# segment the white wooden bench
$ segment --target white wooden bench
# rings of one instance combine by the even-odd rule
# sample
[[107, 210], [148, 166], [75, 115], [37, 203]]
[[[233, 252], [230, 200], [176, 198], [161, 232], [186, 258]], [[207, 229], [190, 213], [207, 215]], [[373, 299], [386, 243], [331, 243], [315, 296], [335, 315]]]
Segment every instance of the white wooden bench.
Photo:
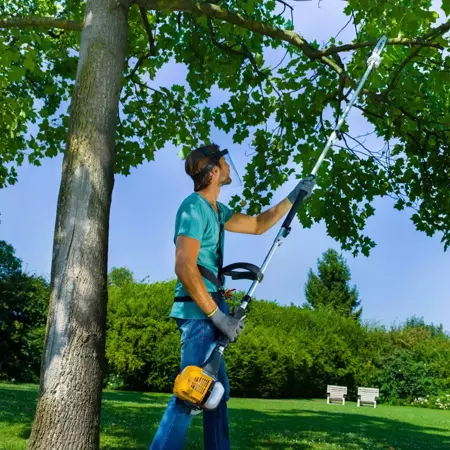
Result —
[[374, 405], [374, 408], [376, 408], [376, 399], [378, 398], [379, 394], [379, 389], [374, 388], [358, 387], [358, 393], [357, 406], [360, 407], [362, 403], [369, 403]]
[[331, 385], [327, 385], [327, 404], [331, 404], [332, 400], [337, 400], [342, 402], [342, 405], [345, 405], [345, 397], [347, 394], [347, 387]]

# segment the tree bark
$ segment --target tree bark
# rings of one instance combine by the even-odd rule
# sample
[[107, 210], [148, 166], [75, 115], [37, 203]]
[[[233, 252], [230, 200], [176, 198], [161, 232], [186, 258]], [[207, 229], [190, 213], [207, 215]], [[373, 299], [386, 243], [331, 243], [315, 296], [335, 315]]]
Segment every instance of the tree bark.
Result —
[[5, 19], [0, 19], [0, 28], [17, 28], [21, 29], [30, 28], [39, 28], [58, 29], [76, 31], [81, 31], [82, 27], [82, 23], [63, 19], [58, 19], [50, 17], [17, 17], [13, 18]]
[[54, 240], [51, 282], [51, 295], [44, 350], [41, 369], [40, 393], [29, 445], [30, 450], [90, 450], [99, 448], [100, 415], [105, 341], [105, 331], [107, 296], [107, 263], [110, 207], [114, 180], [114, 149], [119, 97], [126, 53], [128, 7], [115, 0], [88, 0], [82, 32], [78, 68], [72, 99], [68, 139], [63, 165], [57, 212]]

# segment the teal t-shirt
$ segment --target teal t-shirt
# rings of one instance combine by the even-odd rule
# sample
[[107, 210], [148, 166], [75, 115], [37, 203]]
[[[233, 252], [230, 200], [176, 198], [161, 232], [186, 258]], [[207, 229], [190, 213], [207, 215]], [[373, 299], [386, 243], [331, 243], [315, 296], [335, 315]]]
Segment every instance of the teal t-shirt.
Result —
[[[178, 236], [182, 235], [196, 239], [200, 242], [200, 248], [197, 263], [207, 268], [217, 276], [219, 267], [219, 261], [218, 244], [221, 246], [223, 256], [224, 253], [224, 232], [219, 244], [220, 227], [220, 223], [225, 224], [232, 216], [234, 212], [224, 204], [217, 202], [219, 213], [218, 215], [211, 204], [202, 196], [195, 191], [184, 200], [178, 210], [176, 217], [175, 226], [174, 242], [176, 246]], [[174, 302], [172, 309], [170, 313], [170, 317], [190, 319], [202, 319], [207, 317], [194, 301], [189, 302]], [[175, 297], [187, 296], [189, 295], [178, 279], [175, 290]], [[211, 283], [205, 279], [204, 280], [208, 292], [216, 292], [217, 288]]]

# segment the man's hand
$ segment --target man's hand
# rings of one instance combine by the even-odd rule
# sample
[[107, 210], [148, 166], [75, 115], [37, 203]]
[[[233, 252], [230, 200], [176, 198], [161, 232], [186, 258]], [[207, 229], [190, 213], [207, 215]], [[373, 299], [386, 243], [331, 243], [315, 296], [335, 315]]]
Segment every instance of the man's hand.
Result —
[[242, 331], [244, 329], [245, 325], [242, 319], [237, 319], [231, 316], [227, 315], [217, 308], [215, 312], [209, 317], [213, 323], [221, 332], [224, 335], [228, 338], [230, 342], [234, 342], [238, 336]]
[[297, 197], [302, 190], [307, 192], [307, 195], [303, 198], [306, 199], [312, 195], [312, 192], [314, 187], [316, 183], [315, 182], [314, 176], [310, 175], [300, 181], [287, 197], [290, 203], [294, 204]]

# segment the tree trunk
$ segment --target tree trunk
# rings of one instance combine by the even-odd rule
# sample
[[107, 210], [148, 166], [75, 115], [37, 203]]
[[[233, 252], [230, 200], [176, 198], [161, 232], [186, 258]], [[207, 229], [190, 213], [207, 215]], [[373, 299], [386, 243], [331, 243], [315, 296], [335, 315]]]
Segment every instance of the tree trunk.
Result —
[[98, 449], [105, 338], [107, 295], [107, 262], [110, 206], [114, 179], [114, 149], [119, 97], [126, 53], [128, 7], [115, 0], [88, 0], [82, 34], [77, 75], [72, 99], [68, 141], [64, 158], [55, 229], [51, 281], [51, 294], [44, 353], [42, 361], [39, 400], [29, 444], [30, 450], [78, 450]]

